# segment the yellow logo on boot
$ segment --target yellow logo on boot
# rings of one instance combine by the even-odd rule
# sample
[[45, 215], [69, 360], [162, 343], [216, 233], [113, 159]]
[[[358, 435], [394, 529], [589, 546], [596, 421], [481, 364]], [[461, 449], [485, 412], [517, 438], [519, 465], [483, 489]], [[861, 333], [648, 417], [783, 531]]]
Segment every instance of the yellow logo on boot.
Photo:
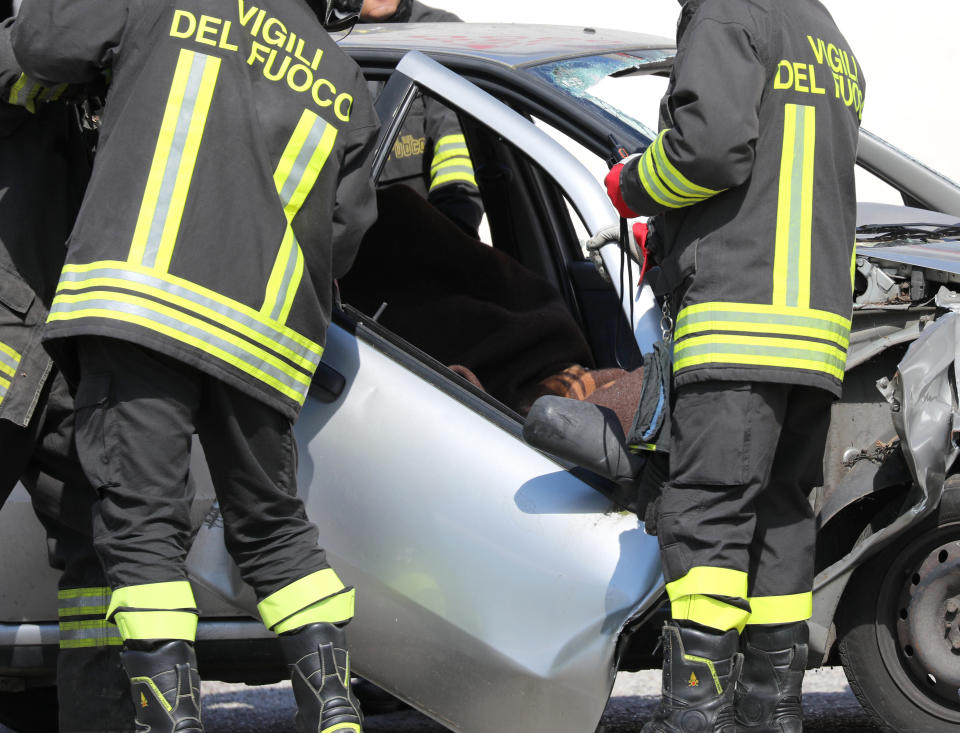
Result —
[[145, 708], [148, 707], [148, 702], [143, 693], [144, 692], [141, 692], [140, 699], [140, 703], [141, 707]]
[[690, 678], [688, 682], [688, 687], [699, 687], [699, 681], [695, 674], [692, 671]]

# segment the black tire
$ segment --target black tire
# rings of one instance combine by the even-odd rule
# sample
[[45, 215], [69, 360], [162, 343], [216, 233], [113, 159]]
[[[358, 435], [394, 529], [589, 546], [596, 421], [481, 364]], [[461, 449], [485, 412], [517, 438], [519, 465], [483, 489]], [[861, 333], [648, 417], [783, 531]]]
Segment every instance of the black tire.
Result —
[[57, 691], [54, 686], [29, 688], [21, 692], [0, 692], [0, 723], [18, 733], [49, 733], [58, 729], [58, 712]]
[[943, 497], [936, 513], [915, 530], [859, 569], [845, 592], [836, 618], [840, 655], [850, 686], [866, 711], [882, 729], [899, 733], [956, 733], [960, 728], [960, 575], [960, 476], [951, 476], [945, 484]]

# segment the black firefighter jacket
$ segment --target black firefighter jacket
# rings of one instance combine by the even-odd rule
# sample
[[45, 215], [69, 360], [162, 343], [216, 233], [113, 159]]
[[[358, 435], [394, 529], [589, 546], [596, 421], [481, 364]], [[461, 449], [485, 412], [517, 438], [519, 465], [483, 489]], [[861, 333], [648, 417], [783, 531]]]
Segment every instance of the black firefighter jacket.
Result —
[[648, 216], [665, 212], [665, 244], [661, 262], [667, 290], [671, 291], [675, 322], [674, 372], [677, 385], [708, 380], [767, 381], [808, 385], [840, 393], [849, 339], [856, 213], [854, 169], [865, 85], [862, 69], [828, 12], [817, 0], [705, 0], [687, 3], [681, 20], [675, 66], [661, 108], [661, 132], [652, 145], [621, 172], [623, 198], [634, 211]]
[[111, 79], [92, 176], [70, 240], [66, 262], [48, 320], [46, 339], [92, 334], [128, 340], [177, 358], [242, 390], [294, 419], [303, 403], [321, 354], [331, 314], [332, 280], [348, 270], [362, 235], [376, 217], [369, 158], [379, 127], [359, 69], [335, 44], [303, 0], [32, 0], [21, 9], [13, 35], [14, 52], [27, 73], [41, 80], [84, 82], [109, 68]]
[[59, 100], [67, 90], [65, 86], [44, 87], [22, 74], [10, 46], [12, 18], [0, 23], [0, 202], [0, 419], [26, 428], [39, 405], [42, 390], [51, 372], [52, 363], [41, 343], [41, 333], [53, 296], [66, 252], [66, 241], [80, 203], [89, 172], [89, 159], [74, 106]]
[[[465, 231], [475, 238], [483, 215], [483, 207], [472, 160], [457, 114], [450, 108], [433, 98], [420, 96], [414, 102], [395, 141], [379, 180], [380, 185], [404, 183], [426, 198]], [[408, 23], [460, 22], [460, 18], [452, 13], [425, 5], [415, 0], [402, 0], [389, 23]], [[371, 93], [377, 96], [383, 84], [371, 82]]]

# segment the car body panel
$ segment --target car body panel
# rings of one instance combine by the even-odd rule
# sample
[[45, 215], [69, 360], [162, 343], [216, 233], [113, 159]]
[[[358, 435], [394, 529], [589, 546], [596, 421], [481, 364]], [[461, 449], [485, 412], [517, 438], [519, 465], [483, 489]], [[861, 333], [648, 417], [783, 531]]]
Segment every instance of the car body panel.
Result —
[[356, 26], [351, 33], [339, 42], [349, 53], [360, 49], [422, 52], [428, 54], [447, 54], [467, 57], [514, 68], [541, 63], [556, 59], [633, 50], [672, 47], [674, 42], [662, 37], [608, 29], [532, 24], [475, 23], [451, 25], [447, 23], [411, 23], [407, 24], [366, 24]]

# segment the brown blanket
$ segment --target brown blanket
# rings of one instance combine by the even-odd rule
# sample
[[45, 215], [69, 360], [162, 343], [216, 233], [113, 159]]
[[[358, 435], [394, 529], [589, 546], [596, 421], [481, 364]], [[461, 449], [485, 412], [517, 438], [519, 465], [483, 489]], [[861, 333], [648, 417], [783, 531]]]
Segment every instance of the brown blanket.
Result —
[[461, 366], [473, 373], [487, 392], [514, 409], [528, 407], [539, 382], [572, 366], [593, 367], [592, 351], [554, 286], [508, 256], [468, 236], [411, 189], [398, 184], [378, 191], [379, 218], [365, 237], [352, 270], [340, 282], [342, 301], [372, 316], [386, 303], [377, 321], [444, 364]]

